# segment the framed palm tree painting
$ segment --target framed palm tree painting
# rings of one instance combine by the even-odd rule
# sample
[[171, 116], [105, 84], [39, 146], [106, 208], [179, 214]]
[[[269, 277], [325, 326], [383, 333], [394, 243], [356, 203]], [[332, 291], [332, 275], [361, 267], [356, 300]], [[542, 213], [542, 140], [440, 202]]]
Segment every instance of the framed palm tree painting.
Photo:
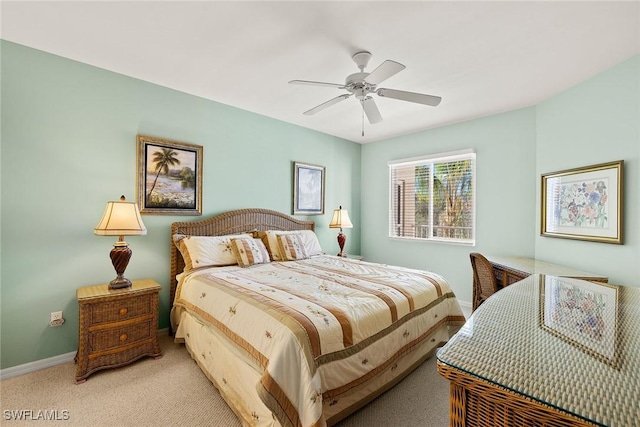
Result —
[[202, 215], [202, 162], [203, 150], [202, 146], [142, 135], [137, 135], [137, 196], [140, 212], [144, 214], [185, 215]]

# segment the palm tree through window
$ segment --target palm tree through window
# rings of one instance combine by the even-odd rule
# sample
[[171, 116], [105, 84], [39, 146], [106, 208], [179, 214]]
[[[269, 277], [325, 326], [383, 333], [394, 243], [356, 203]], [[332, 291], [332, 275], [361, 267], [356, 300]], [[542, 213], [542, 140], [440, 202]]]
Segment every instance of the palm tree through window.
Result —
[[471, 151], [389, 162], [390, 177], [392, 181], [390, 198], [391, 202], [389, 236], [394, 237], [450, 241], [473, 243], [475, 238], [475, 153]]

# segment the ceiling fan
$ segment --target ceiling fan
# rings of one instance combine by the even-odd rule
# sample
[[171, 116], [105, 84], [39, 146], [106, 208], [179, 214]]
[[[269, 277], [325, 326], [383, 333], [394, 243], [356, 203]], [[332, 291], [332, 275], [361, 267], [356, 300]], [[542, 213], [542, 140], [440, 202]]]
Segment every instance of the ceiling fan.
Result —
[[354, 54], [352, 58], [361, 71], [347, 76], [344, 84], [329, 83], [303, 80], [292, 80], [288, 83], [297, 84], [332, 87], [345, 90], [350, 93], [342, 94], [304, 112], [305, 115], [312, 115], [349, 98], [353, 95], [359, 100], [362, 106], [363, 112], [371, 124], [379, 123], [382, 119], [380, 112], [371, 94], [376, 94], [381, 97], [391, 98], [431, 106], [438, 106], [442, 97], [430, 95], [385, 88], [378, 88], [377, 85], [406, 68], [403, 64], [390, 60], [386, 60], [370, 73], [364, 71], [372, 55], [369, 51], [362, 51]]

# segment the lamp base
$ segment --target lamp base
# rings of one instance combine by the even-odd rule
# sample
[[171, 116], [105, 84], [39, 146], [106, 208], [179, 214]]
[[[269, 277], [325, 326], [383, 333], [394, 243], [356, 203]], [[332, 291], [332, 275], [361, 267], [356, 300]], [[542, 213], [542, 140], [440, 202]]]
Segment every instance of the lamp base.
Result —
[[342, 233], [341, 229], [337, 237], [338, 243], [340, 248], [340, 252], [336, 256], [343, 257], [347, 258], [347, 254], [343, 251], [346, 241], [346, 235]]
[[110, 257], [114, 268], [117, 274], [116, 278], [110, 282], [109, 289], [119, 289], [129, 287], [132, 285], [131, 281], [123, 276], [126, 268], [131, 257], [132, 253], [126, 242], [124, 242], [122, 236], [120, 239], [114, 246], [110, 253]]
[[132, 286], [132, 282], [128, 279], [123, 277], [117, 277], [116, 279], [112, 280], [109, 284], [108, 289], [112, 290], [117, 289], [127, 288]]

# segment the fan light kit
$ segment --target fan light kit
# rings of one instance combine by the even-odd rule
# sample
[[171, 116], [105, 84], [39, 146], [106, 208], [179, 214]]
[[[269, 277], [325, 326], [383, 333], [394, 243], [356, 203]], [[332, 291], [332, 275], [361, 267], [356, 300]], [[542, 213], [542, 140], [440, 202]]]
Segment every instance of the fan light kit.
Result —
[[438, 106], [442, 97], [430, 95], [385, 88], [378, 88], [377, 85], [406, 68], [403, 64], [390, 60], [386, 60], [369, 74], [363, 70], [367, 67], [372, 55], [367, 51], [356, 52], [352, 58], [361, 71], [347, 76], [344, 84], [329, 83], [323, 82], [300, 80], [293, 80], [288, 83], [296, 84], [332, 87], [346, 90], [350, 93], [342, 94], [304, 112], [305, 115], [312, 115], [349, 98], [353, 95], [360, 101], [363, 112], [363, 121], [362, 136], [364, 136], [364, 113], [368, 120], [371, 124], [382, 122], [382, 118], [374, 99], [369, 94], [376, 94], [381, 97], [386, 97], [431, 106]]

